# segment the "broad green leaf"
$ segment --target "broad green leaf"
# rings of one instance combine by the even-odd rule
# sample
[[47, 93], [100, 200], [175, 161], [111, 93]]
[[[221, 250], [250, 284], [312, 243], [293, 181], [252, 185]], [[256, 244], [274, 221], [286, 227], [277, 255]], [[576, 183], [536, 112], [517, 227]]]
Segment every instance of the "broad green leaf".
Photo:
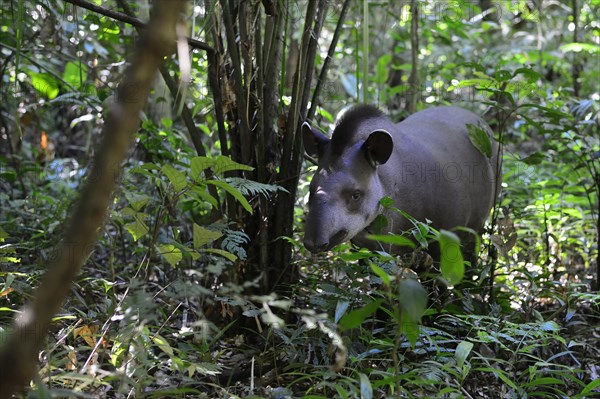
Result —
[[392, 54], [386, 54], [382, 56], [377, 60], [376, 69], [376, 74], [375, 79], [377, 84], [382, 85], [388, 80], [389, 72], [390, 68], [389, 65], [392, 59]]
[[472, 124], [467, 124], [468, 135], [471, 142], [481, 153], [489, 158], [492, 156], [492, 147], [491, 140], [485, 129], [479, 126]]
[[233, 170], [251, 171], [255, 168], [233, 161], [229, 157], [221, 155], [216, 158], [216, 162], [214, 168], [214, 174], [221, 174], [225, 172]]
[[600, 53], [600, 46], [592, 43], [583, 43], [573, 42], [575, 43], [570, 43], [560, 46], [560, 49], [564, 52], [579, 52], [583, 51], [587, 52], [591, 54], [596, 54]]
[[212, 205], [213, 208], [218, 208], [218, 203], [217, 199], [212, 196], [212, 195], [207, 192], [206, 186], [202, 185], [198, 186], [193, 186], [189, 193], [192, 193], [198, 196], [198, 199], [207, 202]]
[[160, 349], [171, 357], [175, 354], [174, 353], [172, 348], [166, 340], [161, 336], [157, 334], [155, 334], [151, 336], [151, 337], [154, 342]]
[[419, 325], [417, 322], [412, 321], [408, 319], [404, 312], [402, 313], [400, 319], [400, 325], [401, 327], [400, 332], [405, 334], [413, 349], [416, 347], [416, 343], [420, 332]]
[[63, 76], [63, 80], [69, 84], [69, 85], [78, 90], [84, 85], [87, 79], [87, 66], [80, 62], [76, 62], [70, 61], [66, 64]]
[[199, 179], [204, 170], [213, 166], [216, 162], [216, 160], [203, 156], [198, 156], [193, 158], [190, 162], [191, 174], [192, 179], [196, 180]]
[[441, 265], [440, 265], [442, 276], [453, 286], [460, 282], [464, 276], [464, 261], [460, 246], [460, 240], [456, 234], [446, 230], [441, 230], [440, 233], [439, 240], [441, 255]]
[[145, 194], [139, 193], [132, 193], [134, 192], [127, 194], [126, 197], [128, 202], [135, 211], [140, 211], [152, 198], [149, 196]]
[[176, 267], [178, 263], [183, 259], [183, 255], [180, 249], [175, 246], [171, 244], [157, 244], [157, 248], [159, 252], [167, 261], [172, 267]]
[[56, 80], [52, 75], [45, 73], [40, 73], [29, 71], [28, 74], [31, 77], [32, 85], [37, 92], [51, 100], [55, 98], [59, 93], [58, 84]]
[[377, 276], [381, 278], [381, 279], [385, 285], [389, 285], [390, 281], [390, 277], [387, 273], [387, 272], [377, 265], [371, 261], [370, 266], [372, 270]]
[[205, 184], [211, 184], [223, 189], [234, 197], [244, 208], [247, 211], [251, 214], [253, 213], [252, 207], [246, 199], [239, 190], [235, 189], [234, 187], [227, 183], [222, 181], [216, 180], [207, 180]]
[[184, 189], [187, 184], [186, 178], [184, 174], [174, 168], [170, 165], [166, 164], [161, 169], [162, 171], [167, 177], [173, 186], [176, 191], [180, 191]]
[[210, 230], [195, 223], [193, 225], [193, 244], [194, 248], [198, 248], [203, 246], [221, 237], [223, 233], [216, 231]]
[[465, 361], [469, 355], [473, 347], [473, 343], [466, 341], [461, 341], [458, 345], [456, 349], [455, 354], [454, 356], [458, 367], [462, 368]]
[[522, 67], [524, 68], [519, 68], [514, 71], [513, 76], [514, 77], [519, 74], [521, 74], [525, 76], [530, 82], [534, 82], [540, 79], [545, 79], [543, 76], [533, 69], [532, 68], [528, 68]]
[[370, 234], [366, 236], [369, 239], [375, 240], [379, 242], [384, 243], [411, 248], [415, 248], [415, 243], [411, 240], [403, 236], [398, 235], [394, 234], [378, 234], [374, 235]]
[[373, 301], [362, 307], [354, 310], [348, 313], [342, 317], [339, 324], [340, 326], [340, 330], [348, 330], [353, 328], [357, 328], [364, 320], [375, 312], [379, 307], [381, 303], [380, 299]]
[[171, 128], [173, 123], [172, 119], [168, 118], [161, 118], [161, 122], [163, 126], [167, 129], [169, 129]]
[[237, 256], [228, 251], [220, 249], [214, 248], [206, 248], [208, 249], [203, 249], [202, 252], [208, 253], [212, 253], [218, 255], [219, 255], [233, 262], [237, 260]]
[[392, 198], [388, 196], [385, 196], [379, 201], [382, 206], [386, 208], [392, 207], [394, 206], [394, 202]]
[[507, 81], [511, 78], [511, 74], [509, 71], [505, 70], [499, 70], [495, 72], [495, 79], [501, 82], [503, 82]]
[[398, 300], [402, 310], [403, 315], [405, 316], [405, 320], [417, 323], [419, 322], [427, 307], [427, 293], [425, 289], [416, 279], [410, 278], [406, 278], [398, 281]]
[[148, 215], [141, 212], [136, 212], [133, 208], [126, 207], [120, 212], [125, 216], [129, 216], [133, 217], [134, 221], [123, 225], [132, 236], [135, 242], [136, 241], [143, 236], [149, 232], [149, 227], [145, 223], [143, 219]]
[[373, 395], [373, 389], [370, 382], [368, 377], [365, 374], [361, 373], [359, 374], [360, 378], [360, 385], [361, 399], [372, 399]]
[[388, 221], [386, 217], [382, 214], [378, 214], [375, 219], [372, 223], [370, 227], [371, 227], [371, 231], [376, 234], [379, 233], [385, 229], [388, 225]]

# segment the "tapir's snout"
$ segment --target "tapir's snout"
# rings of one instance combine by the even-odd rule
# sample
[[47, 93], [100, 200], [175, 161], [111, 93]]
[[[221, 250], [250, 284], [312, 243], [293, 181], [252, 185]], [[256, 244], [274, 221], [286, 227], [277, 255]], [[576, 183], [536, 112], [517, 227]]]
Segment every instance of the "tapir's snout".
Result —
[[328, 249], [329, 243], [330, 242], [321, 243], [317, 243], [309, 239], [305, 238], [304, 243], [305, 248], [309, 250], [310, 252], [314, 254], [326, 251]]
[[334, 234], [331, 238], [316, 236], [311, 235], [313, 234], [305, 234], [304, 243], [305, 248], [314, 254], [326, 251], [339, 244], [347, 240], [348, 233], [348, 229], [343, 229]]

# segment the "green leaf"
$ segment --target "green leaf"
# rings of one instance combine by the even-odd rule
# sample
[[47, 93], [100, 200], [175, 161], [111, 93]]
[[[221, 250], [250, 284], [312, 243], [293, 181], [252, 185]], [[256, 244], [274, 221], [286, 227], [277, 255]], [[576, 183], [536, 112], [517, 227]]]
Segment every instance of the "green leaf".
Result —
[[462, 368], [465, 361], [469, 355], [473, 347], [473, 343], [466, 341], [461, 341], [458, 345], [455, 352], [454, 356], [458, 367]]
[[216, 162], [215, 160], [207, 157], [202, 156], [198, 156], [193, 158], [190, 162], [191, 172], [191, 176], [193, 180], [198, 180], [205, 169], [212, 167]]
[[172, 119], [168, 118], [161, 118], [161, 122], [165, 129], [169, 129], [171, 128], [173, 123]]
[[520, 160], [523, 162], [528, 165], [537, 165], [539, 164], [546, 158], [544, 154], [540, 152], [536, 152]]
[[375, 312], [379, 307], [381, 303], [380, 299], [373, 301], [362, 307], [354, 310], [348, 313], [342, 317], [339, 324], [342, 331], [347, 330], [358, 327], [364, 320]]
[[583, 388], [582, 391], [574, 398], [584, 398], [585, 396], [590, 394], [599, 387], [600, 387], [600, 378], [599, 378], [592, 381]]
[[402, 312], [400, 319], [399, 325], [401, 326], [400, 332], [405, 334], [413, 349], [416, 347], [416, 342], [418, 338], [420, 330], [418, 323], [410, 320], [408, 320], [407, 316]]
[[492, 156], [492, 147], [491, 140], [486, 130], [479, 126], [472, 124], [467, 124], [468, 135], [471, 142], [481, 153], [489, 158]]
[[147, 234], [149, 231], [149, 227], [145, 223], [143, 219], [148, 215], [141, 212], [138, 212], [131, 208], [127, 207], [120, 212], [125, 216], [131, 216], [135, 220], [124, 225], [125, 229], [130, 233], [135, 241]]
[[381, 205], [386, 208], [392, 207], [394, 206], [394, 202], [392, 198], [388, 196], [384, 196], [380, 201], [380, 205]]
[[180, 191], [186, 187], [187, 183], [185, 175], [181, 172], [177, 170], [170, 165], [166, 164], [161, 168], [162, 172], [166, 175], [176, 191]]
[[389, 72], [389, 65], [392, 59], [392, 54], [386, 54], [382, 56], [377, 60], [376, 68], [376, 72], [375, 79], [377, 84], [382, 85], [388, 80]]
[[591, 54], [596, 54], [600, 53], [600, 46], [592, 43], [583, 43], [573, 42], [575, 43], [570, 43], [560, 46], [560, 49], [564, 52], [579, 52], [583, 51], [587, 52]]
[[415, 248], [415, 243], [411, 240], [403, 236], [398, 235], [394, 234], [370, 234], [366, 236], [368, 239], [375, 240], [379, 242], [384, 243], [411, 248]]
[[152, 198], [146, 194], [136, 193], [131, 192], [133, 193], [128, 193], [126, 196], [128, 202], [135, 211], [139, 212]]
[[368, 377], [365, 374], [361, 373], [359, 374], [360, 378], [360, 385], [361, 399], [372, 399], [373, 395], [373, 389], [370, 382]]
[[372, 232], [375, 234], [378, 234], [383, 231], [388, 225], [388, 221], [384, 214], [378, 214], [373, 222], [372, 222], [370, 227]]
[[157, 248], [159, 252], [167, 261], [171, 266], [175, 268], [182, 259], [183, 255], [180, 249], [175, 246], [171, 244], [157, 244]]
[[222, 181], [214, 180], [207, 180], [205, 184], [211, 184], [223, 189], [234, 197], [244, 208], [247, 211], [251, 214], [253, 213], [252, 207], [240, 191], [236, 189], [228, 183]]
[[221, 237], [223, 233], [216, 231], [210, 230], [195, 223], [193, 225], [193, 244], [194, 248], [198, 248], [203, 246]]
[[516, 391], [519, 391], [519, 389], [515, 383], [509, 377], [507, 372], [500, 369], [496, 367], [495, 368], [491, 367], [481, 367], [474, 370], [475, 371], [480, 371], [489, 373], [499, 378], [500, 379], [511, 388]]
[[208, 249], [203, 249], [202, 252], [208, 253], [212, 253], [218, 255], [219, 255], [233, 262], [237, 260], [237, 256], [228, 251], [220, 249], [214, 248], [206, 248]]
[[228, 171], [235, 170], [251, 171], [255, 168], [242, 164], [238, 163], [230, 159], [229, 157], [221, 155], [216, 158], [216, 162], [214, 168], [214, 174], [221, 174]]
[[69, 84], [69, 85], [78, 90], [84, 85], [87, 79], [87, 66], [80, 62], [76, 62], [70, 61], [66, 64], [63, 76], [63, 80]]
[[464, 276], [464, 261], [460, 246], [460, 241], [457, 235], [447, 230], [440, 230], [439, 242], [441, 253], [441, 265], [440, 265], [442, 276], [453, 286], [460, 282]]
[[218, 208], [218, 203], [217, 199], [207, 192], [206, 186], [202, 185], [200, 186], [193, 186], [191, 190], [187, 193], [190, 194], [194, 193], [193, 194], [197, 195], [198, 199], [209, 203], [214, 208]]
[[524, 68], [519, 68], [514, 71], [513, 76], [514, 77], [520, 74], [524, 75], [530, 82], [534, 82], [540, 79], [544, 80], [544, 77], [532, 68], [528, 68], [522, 67]]
[[387, 272], [377, 265], [371, 261], [370, 266], [372, 270], [377, 276], [381, 278], [381, 279], [385, 285], [389, 285], [390, 283], [390, 277], [387, 273]]
[[427, 307], [427, 300], [428, 302], [427, 292], [423, 286], [415, 279], [411, 278], [406, 278], [398, 281], [398, 301], [405, 319], [411, 322], [417, 323], [419, 322]]
[[155, 334], [151, 337], [154, 342], [160, 349], [171, 357], [174, 356], [174, 352], [172, 348], [166, 340], [161, 336], [157, 334]]
[[47, 97], [49, 99], [54, 99], [59, 93], [59, 89], [57, 80], [51, 75], [46, 73], [40, 73], [29, 71], [28, 74], [31, 77], [32, 85], [37, 92], [43, 96]]

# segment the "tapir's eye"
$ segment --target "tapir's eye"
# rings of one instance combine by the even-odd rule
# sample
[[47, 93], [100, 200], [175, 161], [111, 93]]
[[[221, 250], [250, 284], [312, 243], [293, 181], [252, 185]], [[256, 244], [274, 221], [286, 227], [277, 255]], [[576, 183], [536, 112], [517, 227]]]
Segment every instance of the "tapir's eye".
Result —
[[362, 195], [361, 191], [360, 190], [356, 190], [352, 192], [352, 196], [351, 197], [353, 201], [356, 201], [360, 199]]

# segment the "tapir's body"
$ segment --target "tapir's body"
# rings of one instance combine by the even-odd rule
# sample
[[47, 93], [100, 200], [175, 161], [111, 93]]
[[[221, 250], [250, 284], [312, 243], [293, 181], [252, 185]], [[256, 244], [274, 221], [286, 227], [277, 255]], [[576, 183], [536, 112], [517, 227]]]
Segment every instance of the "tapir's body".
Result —
[[[494, 141], [489, 126], [472, 112], [456, 107], [436, 107], [419, 112], [396, 124], [372, 106], [358, 106], [344, 113], [336, 122], [331, 140], [305, 124], [303, 130], [306, 151], [319, 157], [318, 169], [311, 182], [308, 213], [306, 219], [304, 245], [312, 252], [323, 251], [350, 239], [359, 246], [378, 249], [378, 244], [365, 238], [365, 233], [378, 214], [384, 213], [388, 221], [385, 232], [399, 233], [412, 227], [409, 221], [397, 213], [383, 210], [378, 201], [385, 196], [392, 197], [395, 207], [422, 221], [430, 220], [436, 229], [451, 229], [458, 226], [464, 226], [480, 232], [493, 204], [498, 191], [497, 145]], [[468, 134], [469, 124], [479, 128], [488, 134], [492, 143], [492, 157], [486, 156], [471, 143]]]

